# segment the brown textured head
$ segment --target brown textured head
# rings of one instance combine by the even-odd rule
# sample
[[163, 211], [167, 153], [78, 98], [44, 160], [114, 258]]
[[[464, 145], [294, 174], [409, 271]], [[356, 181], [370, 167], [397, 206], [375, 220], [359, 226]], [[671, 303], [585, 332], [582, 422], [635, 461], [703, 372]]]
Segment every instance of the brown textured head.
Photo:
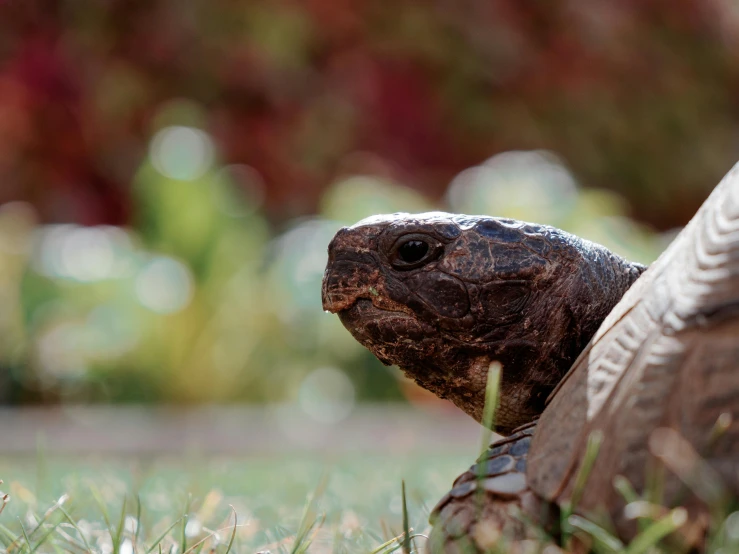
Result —
[[503, 364], [500, 399], [496, 416], [496, 430], [503, 434], [541, 414], [547, 397], [616, 303], [645, 267], [627, 262], [602, 247], [554, 228], [506, 219], [435, 212], [414, 215], [401, 213], [371, 217], [338, 232], [329, 245], [329, 259], [322, 286], [323, 308], [338, 314], [344, 326], [385, 364], [395, 364], [424, 387], [453, 402], [476, 419], [481, 421], [488, 367], [493, 360]]

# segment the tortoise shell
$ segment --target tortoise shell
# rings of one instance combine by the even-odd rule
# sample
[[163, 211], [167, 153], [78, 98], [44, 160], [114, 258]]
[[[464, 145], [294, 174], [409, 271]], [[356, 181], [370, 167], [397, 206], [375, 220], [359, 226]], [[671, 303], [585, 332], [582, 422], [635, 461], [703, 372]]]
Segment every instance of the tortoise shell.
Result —
[[664, 467], [664, 505], [671, 505], [679, 500], [691, 509], [694, 521], [703, 502], [695, 493], [681, 499], [685, 483], [702, 488], [703, 500], [714, 502], [729, 489], [739, 491], [739, 275], [739, 166], [733, 167], [684, 230], [626, 294], [610, 314], [550, 398], [539, 422], [528, 458], [528, 477], [531, 488], [545, 499], [559, 503], [570, 498], [589, 435], [596, 431], [602, 434], [602, 442], [578, 506], [584, 511], [606, 507], [617, 526], [624, 527], [623, 499], [613, 486], [613, 476], [625, 476], [637, 490], [644, 490], [647, 471]]

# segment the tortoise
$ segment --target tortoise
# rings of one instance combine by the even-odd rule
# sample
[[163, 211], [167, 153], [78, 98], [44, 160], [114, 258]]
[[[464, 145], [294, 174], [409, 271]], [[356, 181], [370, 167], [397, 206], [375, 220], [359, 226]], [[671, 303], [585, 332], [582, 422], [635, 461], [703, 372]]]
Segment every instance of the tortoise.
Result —
[[[413, 380], [482, 422], [490, 363], [502, 367], [494, 430], [503, 435], [459, 478], [431, 514], [433, 550], [485, 551], [502, 538], [521, 542], [542, 528], [556, 534], [559, 510], [572, 505], [626, 541], [638, 531], [632, 514], [624, 510], [627, 500], [613, 485], [619, 475], [640, 495], [657, 476], [662, 506], [683, 505], [687, 516], [675, 540], [699, 550], [704, 547], [710, 511], [739, 489], [739, 163], [727, 175], [669, 247], [649, 268], [626, 260], [600, 246], [554, 228], [510, 219], [437, 213], [376, 215], [339, 231], [330, 243], [322, 288], [323, 309], [336, 313], [353, 336], [385, 364], [396, 364]], [[601, 439], [590, 471], [583, 467], [586, 451], [594, 436]]]

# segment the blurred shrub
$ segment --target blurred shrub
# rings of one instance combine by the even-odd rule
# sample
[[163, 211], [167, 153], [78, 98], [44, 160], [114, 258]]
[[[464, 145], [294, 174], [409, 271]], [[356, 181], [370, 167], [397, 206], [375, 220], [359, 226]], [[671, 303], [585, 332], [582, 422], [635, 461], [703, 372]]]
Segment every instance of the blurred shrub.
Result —
[[[129, 224], [136, 199], [131, 199], [133, 175], [146, 157], [151, 131], [177, 125], [207, 130], [219, 146], [225, 163], [253, 166], [265, 182], [263, 212], [275, 223], [314, 212], [328, 185], [340, 175], [372, 174], [404, 183], [438, 202], [452, 176], [487, 156], [516, 149], [549, 149], [561, 153], [588, 184], [618, 191], [629, 200], [633, 214], [663, 230], [686, 222], [719, 178], [736, 161], [739, 120], [739, 11], [734, 0], [641, 0], [637, 2], [522, 2], [518, 0], [415, 1], [319, 0], [273, 2], [264, 0], [122, 1], [76, 0], [20, 0], [0, 2], [0, 203], [21, 199], [32, 202], [46, 222]], [[160, 106], [183, 96], [205, 107], [204, 112], [188, 119], [162, 121]], [[158, 139], [198, 142], [198, 135], [172, 128]], [[208, 154], [203, 159], [188, 158], [183, 172], [201, 166]], [[375, 171], [379, 159], [385, 171]], [[176, 101], [170, 109], [184, 110]]]
[[0, 296], [7, 309], [0, 313], [0, 363], [8, 369], [15, 401], [172, 402], [295, 401], [312, 417], [327, 421], [344, 416], [356, 398], [390, 399], [401, 396], [396, 374], [384, 368], [343, 329], [337, 317], [322, 312], [319, 290], [329, 241], [338, 228], [374, 213], [439, 209], [506, 216], [554, 224], [607, 244], [628, 256], [648, 261], [662, 248], [657, 236], [625, 217], [625, 203], [614, 193], [581, 188], [556, 156], [543, 152], [509, 152], [463, 172], [451, 182], [445, 205], [437, 206], [406, 187], [372, 175], [352, 175], [334, 183], [324, 195], [319, 216], [296, 219], [281, 229], [272, 229], [262, 215], [260, 175], [248, 166], [224, 166], [210, 137], [200, 129], [182, 123], [194, 119], [187, 109], [153, 134], [148, 157], [134, 177], [134, 226], [36, 225], [32, 208], [16, 202], [0, 208]]

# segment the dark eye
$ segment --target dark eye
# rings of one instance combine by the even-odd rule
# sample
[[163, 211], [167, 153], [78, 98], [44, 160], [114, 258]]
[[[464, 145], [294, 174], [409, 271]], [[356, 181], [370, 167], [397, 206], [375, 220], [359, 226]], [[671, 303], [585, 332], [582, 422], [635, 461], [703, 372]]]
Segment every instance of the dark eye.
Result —
[[397, 250], [398, 256], [404, 263], [412, 264], [421, 260], [425, 257], [429, 250], [428, 244], [419, 240], [411, 240], [401, 245]]
[[421, 266], [437, 258], [443, 250], [443, 246], [432, 238], [419, 234], [406, 236], [397, 241], [391, 250], [389, 255], [389, 259], [393, 267], [400, 270], [413, 269]]

